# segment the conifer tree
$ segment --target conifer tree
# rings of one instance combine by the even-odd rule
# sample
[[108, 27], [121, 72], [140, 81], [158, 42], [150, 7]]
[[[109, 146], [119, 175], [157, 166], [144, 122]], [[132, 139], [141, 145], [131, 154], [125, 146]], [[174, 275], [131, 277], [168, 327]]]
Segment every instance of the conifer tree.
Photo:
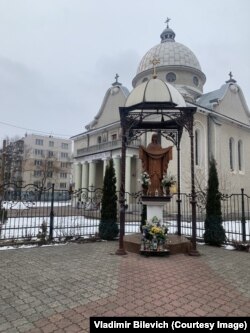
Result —
[[111, 240], [118, 236], [119, 230], [117, 222], [117, 205], [116, 182], [115, 172], [113, 162], [112, 158], [106, 168], [104, 179], [101, 211], [101, 220], [99, 226], [99, 234], [100, 238], [107, 240]]
[[221, 200], [221, 196], [219, 190], [219, 184], [217, 171], [216, 166], [216, 160], [212, 157], [210, 161], [209, 168], [209, 172], [207, 192], [206, 211], [205, 228], [204, 239], [205, 243], [210, 245], [221, 246], [226, 240], [225, 230], [224, 229], [222, 223]]
[[146, 205], [142, 205], [141, 220], [140, 230], [142, 234], [143, 229], [142, 228], [145, 224], [146, 226], [147, 214], [147, 207]]
[[7, 219], [7, 210], [4, 208], [2, 208], [2, 204], [0, 200], [0, 234], [1, 232], [1, 225], [5, 223]]

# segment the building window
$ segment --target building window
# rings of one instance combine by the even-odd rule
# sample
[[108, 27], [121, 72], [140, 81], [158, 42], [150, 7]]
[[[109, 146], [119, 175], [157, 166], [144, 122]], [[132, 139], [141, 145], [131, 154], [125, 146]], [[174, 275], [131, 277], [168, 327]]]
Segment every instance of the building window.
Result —
[[66, 183], [60, 183], [60, 187], [61, 189], [65, 189], [67, 185]]
[[41, 139], [36, 139], [36, 145], [43, 145], [43, 140]]
[[230, 170], [233, 171], [234, 171], [235, 167], [234, 163], [235, 149], [234, 139], [231, 137], [229, 140], [229, 154]]
[[41, 181], [34, 181], [34, 185], [38, 187], [41, 187]]
[[39, 149], [35, 149], [35, 155], [39, 155], [42, 156], [43, 154], [43, 150]]
[[39, 166], [41, 166], [43, 161], [41, 160], [34, 160], [34, 165]]
[[34, 177], [40, 177], [42, 175], [42, 171], [40, 170], [34, 170]]
[[65, 173], [61, 172], [60, 174], [60, 178], [67, 178], [67, 173]]
[[242, 140], [239, 140], [238, 143], [238, 163], [239, 171], [243, 171], [243, 145]]
[[53, 166], [53, 161], [48, 161], [47, 164], [49, 168], [52, 168]]
[[103, 137], [99, 136], [97, 138], [97, 143], [100, 144], [101, 144], [102, 140], [102, 138]]
[[49, 147], [54, 147], [54, 141], [49, 141]]
[[68, 158], [68, 153], [61, 152], [61, 157], [64, 158]]
[[170, 82], [175, 82], [176, 80], [176, 74], [172, 72], [168, 72], [170, 73], [167, 73], [166, 78], [167, 82], [172, 83]]
[[48, 151], [48, 156], [49, 158], [54, 157], [54, 152], [52, 151]]
[[47, 173], [47, 177], [52, 178], [53, 176], [53, 172], [52, 171], [48, 171]]
[[62, 149], [68, 149], [69, 146], [68, 143], [62, 143], [61, 145]]
[[200, 131], [201, 130], [197, 129], [195, 131], [195, 164], [196, 166], [200, 166], [201, 164], [201, 138]]
[[61, 168], [68, 168], [68, 163], [66, 162], [61, 162]]

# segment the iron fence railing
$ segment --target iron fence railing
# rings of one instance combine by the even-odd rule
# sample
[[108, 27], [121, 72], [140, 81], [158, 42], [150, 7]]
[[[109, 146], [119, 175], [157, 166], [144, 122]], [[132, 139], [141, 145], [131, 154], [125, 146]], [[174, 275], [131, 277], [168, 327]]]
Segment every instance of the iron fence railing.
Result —
[[[101, 209], [102, 189], [95, 188], [81, 189], [77, 191], [58, 190], [53, 187], [47, 188], [40, 188], [35, 185], [31, 184], [24, 187], [19, 187], [14, 184], [5, 184], [0, 187], [1, 212], [0, 221], [0, 242], [22, 240], [37, 240], [44, 232], [50, 240], [55, 239], [59, 241], [70, 237], [82, 237], [89, 238], [95, 236], [98, 232]], [[228, 195], [222, 195], [221, 200], [223, 224], [226, 232], [228, 243], [233, 243], [236, 241], [250, 242], [250, 198], [242, 189], [241, 193]], [[177, 233], [177, 222], [179, 219], [181, 226], [181, 234], [187, 236], [192, 236], [192, 208], [190, 202], [192, 197], [188, 194], [182, 193], [178, 195], [173, 193], [172, 199], [165, 204], [163, 214], [163, 223], [168, 225], [170, 233]], [[142, 211], [141, 192], [132, 194], [126, 192], [125, 234], [140, 232], [141, 217]], [[205, 228], [204, 223], [206, 214], [205, 209], [205, 205], [206, 199], [203, 193], [197, 193], [196, 200], [197, 220], [196, 224], [197, 230], [197, 239], [202, 241]], [[180, 202], [180, 215], [178, 219], [178, 202]], [[119, 223], [119, 201], [117, 204], [118, 220]], [[7, 219], [5, 219], [4, 211], [7, 211]]]

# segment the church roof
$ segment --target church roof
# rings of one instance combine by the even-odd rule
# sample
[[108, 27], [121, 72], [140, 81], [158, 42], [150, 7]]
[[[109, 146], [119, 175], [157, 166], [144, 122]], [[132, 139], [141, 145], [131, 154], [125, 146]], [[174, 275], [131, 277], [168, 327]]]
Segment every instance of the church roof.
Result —
[[250, 114], [250, 112], [243, 93], [242, 90], [235, 79], [232, 78], [232, 74], [231, 72], [229, 73], [230, 79], [218, 89], [205, 94], [204, 94], [196, 100], [196, 104], [209, 109], [214, 110], [214, 106], [218, 105], [224, 98], [227, 93], [229, 90], [234, 93], [238, 94], [244, 109], [249, 120]]
[[222, 100], [225, 95], [229, 85], [228, 83], [224, 84], [218, 89], [202, 95], [201, 97], [197, 99], [196, 103], [201, 106], [208, 108], [211, 108], [213, 104], [218, 102], [218, 101]]
[[127, 107], [141, 103], [148, 102], [157, 102], [174, 103], [178, 106], [183, 107], [187, 106], [184, 99], [177, 89], [170, 84], [163, 81], [155, 77], [149, 80], [142, 83], [133, 89], [127, 99], [125, 105]]
[[[120, 92], [122, 93], [123, 99], [122, 103], [124, 103], [126, 99], [129, 94], [129, 90], [124, 86], [120, 83], [118, 81], [118, 74], [116, 74], [115, 78], [116, 80], [112, 85], [107, 91], [105, 95], [100, 108], [98, 112], [92, 121], [84, 127], [88, 130], [91, 130], [93, 127], [97, 125], [98, 121], [104, 112], [105, 106], [110, 98], [111, 98]], [[119, 106], [117, 105], [118, 101], [116, 99], [116, 103], [114, 102], [111, 109], [109, 109], [110, 113], [114, 112], [114, 121], [116, 116], [118, 117], [119, 115], [118, 108]], [[117, 116], [115, 113], [117, 110]]]

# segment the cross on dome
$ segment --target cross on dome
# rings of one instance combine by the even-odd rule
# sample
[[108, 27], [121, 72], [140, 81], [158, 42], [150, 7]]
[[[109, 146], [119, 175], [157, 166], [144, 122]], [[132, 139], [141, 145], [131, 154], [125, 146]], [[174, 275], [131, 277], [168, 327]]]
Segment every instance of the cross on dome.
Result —
[[233, 80], [233, 75], [231, 71], [230, 71], [228, 75], [229, 75], [229, 80], [226, 81], [226, 83], [231, 83], [229, 82], [233, 83], [236, 83], [237, 82], [234, 78]]
[[162, 43], [167, 42], [174, 42], [175, 40], [175, 35], [174, 31], [170, 28], [169, 27], [169, 23], [171, 19], [172, 18], [167, 17], [166, 21], [164, 22], [168, 25], [167, 26], [164, 30], [160, 36], [161, 37], [161, 41]]
[[116, 73], [115, 78], [115, 82], [111, 84], [114, 86], [120, 85], [122, 84], [118, 82], [119, 75]]
[[166, 24], [167, 22], [167, 28], [169, 28], [169, 24], [168, 24], [171, 19], [172, 18], [168, 18], [168, 16], [165, 22]]
[[149, 62], [152, 63], [153, 67], [153, 78], [156, 78], [157, 77], [156, 72], [156, 65], [160, 63], [160, 59], [155, 57]]

